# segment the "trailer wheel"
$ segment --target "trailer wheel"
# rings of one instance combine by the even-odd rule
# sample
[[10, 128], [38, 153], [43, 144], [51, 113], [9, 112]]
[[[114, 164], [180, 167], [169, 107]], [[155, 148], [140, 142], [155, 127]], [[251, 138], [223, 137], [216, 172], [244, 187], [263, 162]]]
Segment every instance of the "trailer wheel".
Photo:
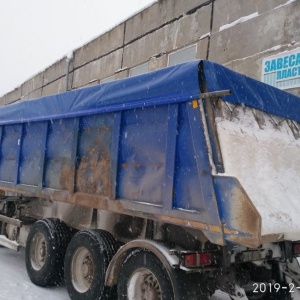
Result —
[[111, 295], [115, 289], [104, 286], [105, 274], [109, 264], [112, 258], [118, 249], [117, 242], [111, 234], [102, 230], [88, 230], [78, 232], [71, 241], [68, 247], [65, 259], [65, 279], [66, 285], [70, 298], [78, 300], [83, 299], [105, 299]]
[[123, 300], [127, 299], [134, 300], [169, 300], [180, 299], [179, 297], [173, 289], [172, 280], [166, 269], [156, 256], [150, 252], [142, 250], [143, 251], [133, 251], [124, 263], [121, 270], [118, 286], [118, 299]]
[[71, 237], [71, 231], [63, 222], [58, 219], [42, 219], [35, 222], [31, 228], [27, 239], [25, 253], [26, 268], [30, 280], [35, 284], [39, 286], [52, 286], [61, 284], [63, 277], [63, 265], [66, 249]]

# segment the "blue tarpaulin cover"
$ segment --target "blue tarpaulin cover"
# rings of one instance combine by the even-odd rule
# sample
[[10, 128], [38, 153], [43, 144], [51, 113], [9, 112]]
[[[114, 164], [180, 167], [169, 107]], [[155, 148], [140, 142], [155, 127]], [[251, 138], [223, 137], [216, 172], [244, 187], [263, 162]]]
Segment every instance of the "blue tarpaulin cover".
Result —
[[145, 106], [149, 106], [188, 101], [198, 98], [200, 91], [199, 81], [202, 85], [204, 77], [209, 92], [231, 89], [232, 95], [223, 97], [227, 101], [256, 108], [268, 113], [295, 120], [300, 122], [300, 98], [230, 70], [218, 64], [207, 61], [194, 61], [159, 70], [139, 76], [124, 79], [54, 95], [28, 101], [24, 101], [6, 106], [0, 108], [0, 125], [27, 122], [55, 119], [122, 110]]
[[218, 64], [208, 61], [203, 61], [199, 63], [204, 73], [208, 88], [210, 92], [214, 91], [230, 89], [232, 94], [228, 96], [221, 97], [225, 100], [232, 103], [241, 104], [261, 110], [267, 113], [298, 121], [300, 121], [300, 98], [296, 96], [274, 87], [228, 69]]

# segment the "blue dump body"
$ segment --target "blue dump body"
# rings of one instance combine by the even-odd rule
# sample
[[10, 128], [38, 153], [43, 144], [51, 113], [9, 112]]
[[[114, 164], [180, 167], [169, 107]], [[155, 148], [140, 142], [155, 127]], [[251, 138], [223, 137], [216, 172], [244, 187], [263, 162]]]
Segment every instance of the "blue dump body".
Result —
[[[260, 244], [260, 216], [240, 185], [237, 179], [224, 176], [213, 176], [209, 159], [210, 136], [205, 135], [203, 116], [199, 108], [198, 98], [201, 91], [211, 92], [231, 89], [231, 95], [222, 97], [225, 101], [241, 104], [259, 109], [265, 112], [300, 121], [300, 103], [299, 98], [229, 70], [217, 64], [206, 61], [196, 61], [160, 70], [139, 76], [29, 101], [25, 101], [0, 108], [0, 188], [9, 191], [107, 210], [114, 212], [162, 221], [202, 230], [212, 242], [221, 245], [234, 243], [253, 246]], [[236, 217], [236, 207], [241, 207], [243, 211]]]

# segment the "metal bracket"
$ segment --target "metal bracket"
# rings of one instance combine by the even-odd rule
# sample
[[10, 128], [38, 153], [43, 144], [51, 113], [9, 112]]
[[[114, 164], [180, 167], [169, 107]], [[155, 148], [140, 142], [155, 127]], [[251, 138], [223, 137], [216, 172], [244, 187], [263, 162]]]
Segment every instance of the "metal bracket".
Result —
[[20, 246], [16, 241], [12, 241], [7, 238], [6, 236], [2, 235], [0, 235], [0, 245], [1, 245], [7, 248], [17, 251], [19, 251]]
[[19, 219], [12, 218], [2, 215], [0, 215], [0, 221], [4, 222], [5, 223], [13, 225], [18, 227], [22, 227], [22, 221], [18, 220]]
[[198, 98], [198, 99], [213, 98], [217, 98], [222, 96], [231, 95], [231, 90], [220, 90], [222, 91], [209, 92], [203, 93], [199, 93]]

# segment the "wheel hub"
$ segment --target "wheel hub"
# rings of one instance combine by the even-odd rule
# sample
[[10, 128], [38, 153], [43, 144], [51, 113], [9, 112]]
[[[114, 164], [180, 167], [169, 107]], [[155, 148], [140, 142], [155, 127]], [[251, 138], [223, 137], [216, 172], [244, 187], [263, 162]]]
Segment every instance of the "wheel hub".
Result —
[[160, 299], [161, 297], [160, 287], [157, 280], [155, 276], [151, 274], [147, 274], [149, 275], [145, 275], [144, 281], [142, 284], [143, 299], [147, 300], [150, 299]]
[[85, 259], [82, 264], [82, 272], [83, 276], [89, 284], [91, 284], [93, 279], [93, 265], [92, 260], [90, 255], [87, 255]]
[[46, 251], [45, 242], [42, 242], [40, 248], [40, 259], [41, 261], [45, 261]]
[[147, 269], [137, 269], [132, 275], [128, 283], [128, 298], [132, 300], [161, 300], [162, 298], [162, 294], [158, 279], [157, 278], [152, 272]]
[[81, 247], [77, 249], [77, 250], [74, 254], [71, 265], [72, 282], [74, 287], [78, 292], [83, 293], [87, 291], [91, 286], [94, 278], [94, 265], [93, 260], [91, 254], [88, 250], [88, 249], [84, 247]]
[[41, 233], [37, 233], [34, 237], [32, 241], [32, 243], [30, 247], [30, 256], [31, 264], [34, 269], [38, 271], [39, 270], [44, 266], [46, 259], [47, 253], [46, 242], [45, 238]]

